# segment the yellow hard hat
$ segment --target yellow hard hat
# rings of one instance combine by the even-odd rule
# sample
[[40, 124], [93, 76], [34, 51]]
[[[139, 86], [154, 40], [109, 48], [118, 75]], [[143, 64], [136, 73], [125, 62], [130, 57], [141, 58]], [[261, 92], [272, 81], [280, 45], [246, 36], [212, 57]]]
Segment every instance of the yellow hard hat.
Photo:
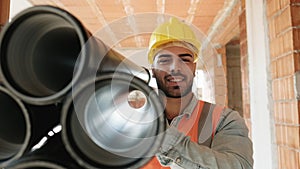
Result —
[[149, 45], [148, 56], [148, 60], [151, 65], [153, 62], [154, 56], [157, 49], [165, 44], [172, 42], [181, 42], [187, 44], [183, 46], [189, 47], [195, 54], [194, 59], [196, 61], [198, 57], [198, 53], [200, 49], [201, 45], [199, 41], [197, 39], [192, 29], [186, 24], [180, 21], [176, 18], [172, 17], [169, 21], [162, 24], [157, 27], [153, 32], [150, 38]]

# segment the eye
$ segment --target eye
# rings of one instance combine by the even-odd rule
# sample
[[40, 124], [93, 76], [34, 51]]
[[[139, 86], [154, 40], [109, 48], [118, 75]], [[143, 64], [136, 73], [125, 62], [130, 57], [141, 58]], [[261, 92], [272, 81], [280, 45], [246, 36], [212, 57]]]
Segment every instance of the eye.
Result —
[[158, 61], [159, 64], [167, 64], [171, 62], [171, 59], [169, 58], [160, 58]]
[[182, 62], [187, 63], [193, 63], [194, 59], [193, 55], [189, 53], [181, 53], [183, 54], [179, 54], [179, 56]]
[[186, 63], [190, 63], [193, 62], [193, 58], [189, 57], [182, 57], [181, 60]]

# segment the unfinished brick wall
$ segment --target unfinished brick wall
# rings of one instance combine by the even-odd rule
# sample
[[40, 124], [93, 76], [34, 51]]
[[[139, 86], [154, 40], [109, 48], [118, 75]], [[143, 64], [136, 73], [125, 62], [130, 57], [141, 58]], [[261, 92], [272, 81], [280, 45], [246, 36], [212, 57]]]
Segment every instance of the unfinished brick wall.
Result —
[[226, 72], [227, 72], [226, 65], [226, 50], [225, 46], [217, 49], [216, 48], [217, 56], [214, 57], [214, 63], [215, 61], [214, 67], [214, 71], [215, 75], [214, 79], [215, 87], [215, 99], [216, 103], [228, 107], [227, 83], [226, 78], [227, 77]]
[[296, 98], [294, 78], [296, 72], [300, 70], [299, 64], [300, 62], [299, 58], [300, 48], [300, 0], [267, 0], [267, 12], [269, 32], [270, 54], [272, 81], [272, 89], [274, 104], [274, 111], [276, 131], [276, 141], [278, 153], [278, 169], [295, 169], [300, 168], [299, 124], [299, 110], [300, 103]]
[[[217, 33], [212, 38], [212, 44], [219, 44], [220, 48], [216, 49], [218, 54], [220, 54], [222, 58], [223, 66], [214, 68], [214, 72], [218, 73], [222, 70], [224, 73], [225, 77], [227, 77], [226, 72], [227, 72], [226, 67], [227, 66], [226, 59], [226, 45], [231, 41], [238, 38], [240, 42], [240, 59], [241, 73], [242, 95], [242, 114], [250, 131], [249, 134], [251, 138], [251, 131], [250, 108], [250, 103], [249, 79], [247, 47], [246, 23], [245, 0], [241, 0], [236, 4], [232, 10], [228, 15], [217, 31]], [[224, 91], [216, 90], [216, 103], [225, 103], [225, 106], [228, 106], [228, 97], [227, 84], [226, 79], [222, 80], [219, 75], [219, 78], [215, 78], [215, 87], [221, 88]], [[205, 56], [209, 56], [211, 55], [205, 53], [204, 57]], [[216, 56], [212, 56], [212, 57], [216, 58]]]
[[246, 20], [245, 1], [246, 0], [242, 0], [241, 3], [241, 10], [239, 16], [240, 37], [240, 56], [241, 62], [240, 64], [241, 68], [242, 88], [243, 112], [243, 116], [245, 120], [247, 126], [249, 130], [249, 134], [251, 138], [251, 125], [250, 106], [250, 99], [249, 80], [249, 75], [248, 56], [247, 39]]
[[[203, 97], [205, 101], [213, 102], [220, 105], [225, 105], [226, 107], [226, 83], [224, 68], [225, 54], [225, 48], [220, 48], [216, 49], [211, 46], [207, 47], [202, 53], [202, 57], [201, 62], [198, 62], [198, 68], [204, 70], [207, 77], [206, 81], [208, 81], [208, 83], [204, 89], [202, 89]], [[203, 90], [210, 90], [210, 92], [206, 91]]]

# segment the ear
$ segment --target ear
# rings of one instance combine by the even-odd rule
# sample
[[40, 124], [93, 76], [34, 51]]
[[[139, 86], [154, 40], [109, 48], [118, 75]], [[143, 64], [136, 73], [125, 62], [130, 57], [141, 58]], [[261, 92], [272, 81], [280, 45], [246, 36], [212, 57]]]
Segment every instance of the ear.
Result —
[[152, 73], [152, 78], [156, 78], [154, 69], [151, 69]]
[[194, 62], [193, 72], [194, 78], [196, 74], [196, 72], [197, 64], [195, 63]]
[[156, 74], [155, 76], [156, 73], [156, 70], [153, 66], [152, 64], [150, 68], [151, 69], [152, 77], [152, 78], [156, 78]]

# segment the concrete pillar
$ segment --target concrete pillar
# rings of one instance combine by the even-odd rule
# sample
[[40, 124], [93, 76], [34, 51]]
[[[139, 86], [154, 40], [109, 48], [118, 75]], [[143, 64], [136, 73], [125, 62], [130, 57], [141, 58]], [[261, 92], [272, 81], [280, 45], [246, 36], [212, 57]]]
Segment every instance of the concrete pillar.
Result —
[[276, 147], [273, 141], [274, 140], [274, 119], [272, 115], [273, 109], [272, 110], [273, 104], [271, 92], [270, 59], [270, 54], [268, 40], [268, 34], [265, 4], [266, 0], [258, 1], [246, 0], [246, 17], [247, 29], [248, 49], [249, 77], [250, 99], [250, 105], [252, 128], [252, 136], [254, 152], [254, 169], [277, 169], [276, 152]]

